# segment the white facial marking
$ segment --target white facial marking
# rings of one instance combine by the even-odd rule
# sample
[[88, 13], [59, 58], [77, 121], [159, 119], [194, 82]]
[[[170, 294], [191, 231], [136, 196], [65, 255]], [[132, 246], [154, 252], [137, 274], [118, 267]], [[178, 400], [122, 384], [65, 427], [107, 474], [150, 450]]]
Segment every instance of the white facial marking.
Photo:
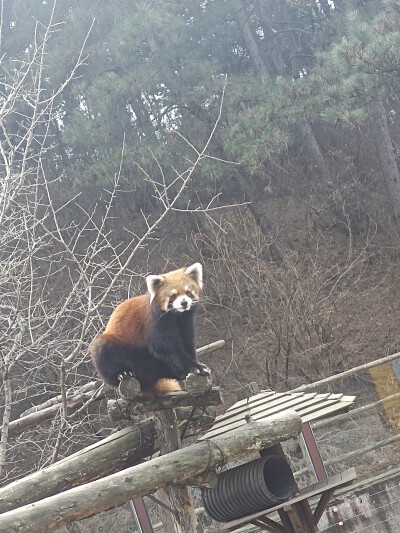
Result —
[[173, 309], [178, 310], [176, 311], [182, 312], [190, 310], [193, 301], [192, 298], [191, 298], [186, 295], [183, 295], [178, 297], [173, 301], [172, 305]]

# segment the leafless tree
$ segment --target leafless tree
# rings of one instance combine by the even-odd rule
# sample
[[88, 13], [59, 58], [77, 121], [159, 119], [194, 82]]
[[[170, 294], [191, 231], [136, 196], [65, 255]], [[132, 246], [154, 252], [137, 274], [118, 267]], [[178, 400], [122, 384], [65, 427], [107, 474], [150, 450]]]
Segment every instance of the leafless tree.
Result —
[[[61, 448], [64, 454], [78, 442], [94, 436], [96, 409], [90, 415], [88, 409], [101, 391], [97, 388], [79, 409], [71, 412], [69, 398], [88, 381], [88, 344], [99, 331], [106, 316], [103, 308], [119, 295], [125, 297], [141, 284], [141, 268], [136, 260], [154, 236], [155, 231], [174, 210], [193, 211], [182, 207], [179, 201], [192, 183], [198, 168], [204, 160], [220, 119], [225, 86], [222, 90], [221, 106], [213, 128], [201, 149], [197, 149], [184, 139], [180, 139], [188, 155], [176, 172], [173, 182], [167, 182], [162, 164], [149, 153], [149, 158], [158, 170], [157, 176], [142, 167], [137, 171], [148, 184], [158, 202], [158, 209], [125, 231], [130, 237], [123, 242], [114, 232], [115, 200], [128, 193], [121, 188], [124, 147], [121, 147], [121, 165], [110, 178], [110, 186], [105, 199], [90, 206], [77, 194], [65, 200], [62, 178], [55, 175], [48, 163], [55, 140], [51, 136], [51, 124], [60, 119], [55, 110], [56, 100], [84, 61], [85, 42], [71, 72], [55, 92], [49, 95], [46, 85], [45, 57], [53, 33], [60, 28], [52, 17], [46, 28], [38, 25], [35, 42], [22, 59], [13, 62], [3, 57], [0, 103], [0, 323], [4, 325], [0, 334], [0, 346], [3, 406], [0, 451], [0, 476], [7, 481], [18, 475], [56, 460]], [[35, 429], [17, 438], [9, 447], [9, 423], [33, 404], [57, 395], [61, 396], [62, 409], [46, 431]], [[215, 209], [212, 199], [207, 208], [197, 210], [207, 212]]]

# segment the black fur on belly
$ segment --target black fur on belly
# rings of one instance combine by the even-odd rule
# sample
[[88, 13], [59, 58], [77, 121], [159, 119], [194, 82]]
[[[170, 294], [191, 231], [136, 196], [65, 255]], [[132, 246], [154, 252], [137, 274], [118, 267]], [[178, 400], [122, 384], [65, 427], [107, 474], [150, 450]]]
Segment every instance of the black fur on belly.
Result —
[[150, 390], [155, 383], [161, 378], [173, 378], [171, 370], [168, 366], [152, 357], [147, 347], [140, 347], [132, 348], [122, 345], [115, 341], [110, 339], [105, 339], [100, 336], [94, 342], [92, 346], [92, 358], [95, 368], [106, 383], [116, 387], [119, 385], [118, 375], [131, 372], [141, 385], [142, 390]]
[[195, 345], [195, 322], [196, 307], [184, 312], [174, 311], [163, 312], [153, 307], [153, 326], [149, 338], [149, 351], [157, 360], [167, 365], [171, 370], [174, 378], [180, 380], [185, 378], [187, 374], [194, 371], [197, 367], [198, 362]]
[[119, 383], [118, 375], [131, 372], [141, 385], [142, 390], [151, 390], [158, 380], [164, 378], [182, 380], [191, 372], [198, 372], [201, 365], [198, 363], [195, 346], [195, 331], [194, 326], [195, 308], [182, 312], [174, 311], [162, 312], [153, 307], [153, 325], [149, 334], [149, 341], [148, 346], [139, 346], [131, 347], [125, 344], [120, 344], [117, 339], [100, 335], [92, 342], [91, 354], [94, 365], [96, 369], [105, 382], [117, 387]]

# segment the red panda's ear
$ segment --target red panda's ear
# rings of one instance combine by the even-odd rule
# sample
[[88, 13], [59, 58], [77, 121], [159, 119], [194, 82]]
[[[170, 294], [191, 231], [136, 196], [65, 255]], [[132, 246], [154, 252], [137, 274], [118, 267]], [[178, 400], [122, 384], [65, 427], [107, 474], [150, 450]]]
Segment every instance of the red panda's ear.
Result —
[[146, 282], [148, 290], [150, 294], [150, 303], [152, 302], [156, 294], [156, 292], [160, 286], [165, 280], [162, 276], [152, 275], [150, 275], [146, 277]]
[[193, 278], [200, 288], [202, 288], [203, 284], [203, 280], [202, 265], [199, 263], [194, 263], [194, 264], [186, 268], [185, 274], [188, 275]]

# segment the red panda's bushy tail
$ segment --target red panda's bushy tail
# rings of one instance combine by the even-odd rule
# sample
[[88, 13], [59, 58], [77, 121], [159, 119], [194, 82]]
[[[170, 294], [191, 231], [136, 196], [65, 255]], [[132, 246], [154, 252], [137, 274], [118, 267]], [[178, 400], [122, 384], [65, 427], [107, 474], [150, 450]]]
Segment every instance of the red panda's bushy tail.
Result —
[[148, 398], [154, 398], [170, 392], [174, 392], [182, 390], [178, 382], [174, 379], [163, 378], [158, 380], [150, 390], [146, 391], [142, 391], [143, 397]]

